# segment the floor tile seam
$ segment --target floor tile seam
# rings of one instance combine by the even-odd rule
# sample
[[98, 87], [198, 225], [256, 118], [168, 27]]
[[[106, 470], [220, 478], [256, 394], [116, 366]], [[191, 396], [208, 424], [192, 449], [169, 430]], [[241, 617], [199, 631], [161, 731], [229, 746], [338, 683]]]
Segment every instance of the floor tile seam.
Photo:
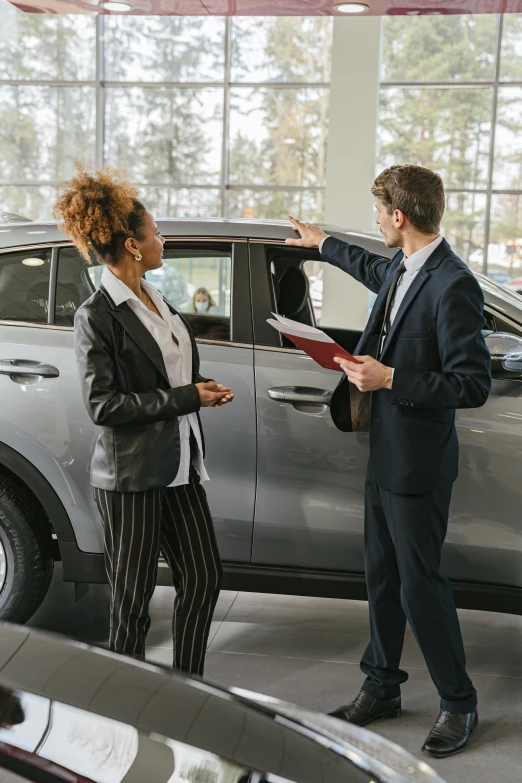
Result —
[[207, 654], [209, 652], [215, 639], [233, 606], [239, 595], [237, 592], [234, 598], [228, 609], [225, 613], [221, 621], [214, 621], [219, 623], [218, 627], [212, 637], [208, 642], [206, 650]]
[[[215, 654], [241, 655], [252, 657], [278, 658], [284, 660], [291, 660], [310, 661], [320, 663], [329, 663], [341, 665], [359, 666], [359, 662], [341, 661], [326, 659], [303, 658], [292, 656], [277, 656], [260, 653], [247, 653], [236, 651], [218, 650], [210, 649], [219, 629], [219, 627], [214, 636], [207, 649], [207, 653], [211, 652]], [[510, 680], [518, 681], [522, 681], [522, 676], [512, 676], [470, 671], [467, 673], [473, 677], [486, 677]], [[172, 646], [154, 645], [147, 646], [147, 651], [160, 650], [172, 650]], [[418, 671], [429, 672], [426, 668], [408, 666], [409, 671]], [[98, 646], [103, 648], [108, 647], [108, 644], [87, 642], [93, 646]]]
[[210, 635], [209, 633], [209, 638], [207, 642], [206, 653], [210, 650], [211, 646], [215, 639], [221, 627], [222, 622], [221, 624], [220, 622], [219, 624], [213, 635], [212, 635], [210, 639]]
[[[277, 658], [285, 660], [295, 660], [319, 663], [328, 663], [340, 665], [360, 666], [360, 661], [355, 662], [349, 661], [340, 661], [332, 659], [320, 659], [292, 656], [282, 656], [259, 653], [250, 653], [238, 651], [220, 650], [213, 650], [210, 652], [232, 655], [240, 655], [254, 657]], [[505, 679], [510, 680], [522, 680], [522, 676], [512, 676], [489, 673], [468, 671], [468, 675], [476, 677], [488, 677]], [[428, 669], [423, 667], [406, 666], [409, 671], [420, 671], [428, 673]]]
[[239, 592], [237, 592], [229, 607], [225, 613], [224, 617], [223, 618], [223, 622], [224, 622], [233, 608], [239, 596]]

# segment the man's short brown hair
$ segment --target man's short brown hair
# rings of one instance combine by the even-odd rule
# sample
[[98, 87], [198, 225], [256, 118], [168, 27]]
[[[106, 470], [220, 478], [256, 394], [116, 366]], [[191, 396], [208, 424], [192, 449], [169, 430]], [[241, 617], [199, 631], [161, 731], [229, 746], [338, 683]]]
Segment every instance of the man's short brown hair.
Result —
[[445, 209], [445, 196], [443, 183], [441, 177], [429, 169], [414, 165], [395, 165], [382, 172], [376, 179], [372, 188], [373, 195], [384, 203], [390, 214], [396, 209], [401, 211], [418, 231], [427, 234], [438, 234]]

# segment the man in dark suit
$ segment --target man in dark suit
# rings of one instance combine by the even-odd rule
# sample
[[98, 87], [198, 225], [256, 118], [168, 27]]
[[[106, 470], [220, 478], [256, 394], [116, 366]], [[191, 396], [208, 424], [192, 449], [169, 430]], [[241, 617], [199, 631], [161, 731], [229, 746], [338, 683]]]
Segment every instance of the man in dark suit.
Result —
[[458, 471], [458, 446], [454, 409], [483, 406], [491, 388], [490, 357], [483, 338], [483, 294], [474, 276], [439, 233], [446, 200], [441, 178], [430, 170], [407, 165], [389, 168], [376, 179], [372, 191], [376, 198], [377, 220], [387, 246], [402, 249], [390, 260], [326, 234], [316, 226], [291, 219], [301, 238], [286, 241], [301, 247], [320, 247], [322, 259], [343, 270], [378, 295], [368, 323], [357, 348], [359, 364], [338, 360], [345, 372], [331, 400], [331, 415], [338, 429], [353, 432], [355, 421], [352, 389], [368, 409], [370, 447], [365, 506], [365, 563], [372, 637], [360, 664], [366, 678], [356, 699], [331, 714], [358, 725], [401, 714], [400, 686], [409, 676], [400, 667], [406, 622], [409, 622], [441, 698], [441, 712], [422, 749], [433, 756], [449, 756], [464, 749], [477, 722], [477, 694], [466, 671], [464, 647], [450, 582], [440, 573], [441, 550], [446, 535], [452, 486]]

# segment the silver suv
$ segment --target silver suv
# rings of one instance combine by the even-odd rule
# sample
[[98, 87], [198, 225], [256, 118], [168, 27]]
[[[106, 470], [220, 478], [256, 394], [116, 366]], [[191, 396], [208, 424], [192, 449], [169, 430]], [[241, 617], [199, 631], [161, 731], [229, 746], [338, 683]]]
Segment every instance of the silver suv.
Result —
[[[322, 328], [352, 351], [361, 332], [345, 328], [350, 318], [334, 297], [350, 279], [323, 264], [317, 252], [284, 246], [291, 229], [283, 223], [215, 220], [159, 220], [160, 230], [166, 238], [164, 267], [149, 277], [190, 320], [199, 342], [204, 374], [231, 386], [237, 394], [235, 404], [220, 411], [204, 410], [210, 499], [226, 573], [224, 586], [230, 589], [352, 598], [365, 598], [363, 563], [363, 493], [369, 436], [337, 432], [329, 417], [328, 404], [339, 375], [316, 366], [305, 354], [284, 341], [265, 321], [273, 310]], [[105, 581], [101, 522], [91, 496], [88, 469], [96, 432], [82, 404], [73, 347], [74, 313], [100, 282], [100, 267], [88, 267], [54, 224], [17, 223], [0, 224], [0, 617], [23, 623], [34, 613], [47, 591], [55, 560], [63, 561], [63, 579], [81, 586]], [[444, 553], [444, 570], [453, 581], [458, 605], [522, 614], [522, 519], [519, 487], [522, 464], [522, 298], [479, 275], [485, 296], [488, 340], [493, 355], [494, 387], [486, 407], [457, 414], [462, 463]], [[326, 228], [329, 232], [384, 255], [392, 255], [378, 238]], [[213, 298], [212, 315], [193, 312], [193, 294], [203, 286]], [[368, 293], [360, 288], [360, 310], [368, 309]], [[159, 583], [167, 584], [168, 569], [159, 567]], [[326, 302], [327, 289], [335, 295]]]

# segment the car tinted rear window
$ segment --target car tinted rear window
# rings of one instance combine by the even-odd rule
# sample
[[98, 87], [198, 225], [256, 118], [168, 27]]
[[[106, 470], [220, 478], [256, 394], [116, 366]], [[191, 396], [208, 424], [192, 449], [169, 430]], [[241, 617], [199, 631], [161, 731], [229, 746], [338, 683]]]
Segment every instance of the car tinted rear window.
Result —
[[48, 322], [49, 288], [50, 280], [51, 248], [10, 252], [0, 254], [0, 320], [42, 323]]

